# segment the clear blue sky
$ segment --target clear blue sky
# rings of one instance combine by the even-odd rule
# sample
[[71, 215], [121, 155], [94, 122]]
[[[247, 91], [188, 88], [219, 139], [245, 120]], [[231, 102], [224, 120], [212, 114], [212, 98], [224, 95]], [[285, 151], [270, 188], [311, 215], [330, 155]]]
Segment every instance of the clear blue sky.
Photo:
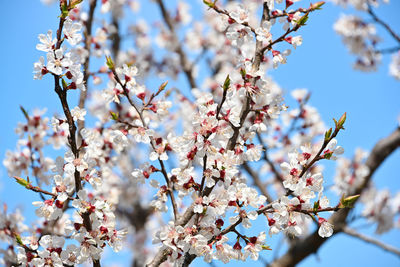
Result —
[[[367, 74], [353, 71], [351, 66], [354, 60], [333, 30], [332, 26], [341, 13], [350, 12], [327, 3], [319, 14], [312, 14], [307, 26], [300, 32], [305, 42], [288, 59], [288, 63], [271, 72], [275, 80], [287, 91], [297, 88], [308, 88], [312, 93], [311, 104], [318, 108], [328, 126], [331, 122], [333, 117], [338, 118], [345, 110], [348, 115], [346, 130], [338, 139], [346, 151], [345, 155], [350, 157], [356, 147], [370, 149], [381, 138], [389, 134], [395, 127], [400, 111], [400, 82], [388, 76], [389, 56], [385, 56], [378, 72]], [[17, 140], [14, 131], [17, 122], [25, 120], [19, 109], [19, 104], [31, 111], [36, 107], [41, 108], [46, 107], [50, 114], [61, 111], [59, 102], [52, 88], [51, 80], [34, 81], [32, 76], [33, 64], [43, 54], [35, 49], [38, 34], [56, 28], [58, 12], [55, 6], [45, 7], [37, 0], [18, 0], [10, 1], [0, 0], [0, 8], [4, 11], [0, 19], [0, 30], [2, 37], [0, 56], [2, 63], [0, 67], [0, 97], [1, 101], [0, 110], [1, 117], [0, 152], [2, 160], [7, 149], [14, 149]], [[318, 257], [314, 255], [306, 259], [300, 266], [400, 266], [400, 262], [397, 257], [353, 238], [340, 235], [327, 242], [318, 252]], [[10, 207], [23, 206], [29, 220], [33, 218], [33, 210], [30, 202], [39, 199], [34, 193], [25, 191], [8, 177], [5, 168], [0, 165], [0, 202], [7, 202]], [[400, 152], [396, 151], [380, 168], [373, 179], [379, 188], [389, 188], [392, 193], [398, 191], [400, 184], [398, 165], [400, 161]], [[376, 13], [392, 25], [395, 30], [400, 34], [400, 21], [397, 14], [400, 9], [400, 1], [393, 0], [389, 7], [382, 6]], [[378, 238], [400, 248], [400, 230], [394, 230]], [[327, 167], [326, 177], [332, 177], [332, 164]], [[273, 253], [265, 252], [262, 257], [270, 260]], [[373, 236], [372, 228], [366, 228], [364, 232]], [[256, 266], [263, 266], [262, 262], [250, 263]], [[391, 40], [388, 36], [383, 34], [384, 40]], [[110, 263], [117, 260], [110, 255]], [[240, 265], [233, 262], [228, 266]], [[151, 13], [144, 13], [144, 18]], [[201, 265], [197, 260], [195, 266]], [[384, 32], [379, 27], [378, 32]], [[158, 8], [153, 14], [158, 13]], [[390, 47], [391, 41], [386, 47]]]

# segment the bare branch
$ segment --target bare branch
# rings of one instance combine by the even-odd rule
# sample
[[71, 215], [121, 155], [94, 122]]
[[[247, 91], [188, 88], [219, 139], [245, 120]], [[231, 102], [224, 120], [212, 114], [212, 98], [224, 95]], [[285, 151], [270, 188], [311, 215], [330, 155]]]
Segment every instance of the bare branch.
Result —
[[[88, 81], [90, 74], [89, 70], [90, 62], [91, 45], [92, 33], [92, 22], [93, 22], [95, 7], [96, 9], [97, 0], [91, 0], [89, 10], [89, 15], [87, 21], [85, 22], [84, 41], [85, 49], [88, 53], [88, 55], [85, 60], [83, 67], [83, 72], [84, 77], [83, 78], [83, 82], [86, 88], [86, 90], [81, 90], [79, 100], [78, 107], [80, 108], [84, 108], [87, 97], [88, 89]], [[85, 121], [79, 119], [78, 124], [78, 144], [81, 143], [81, 138], [80, 131], [84, 128], [85, 124]]]
[[182, 46], [181, 46], [176, 33], [173, 22], [162, 0], [156, 0], [157, 4], [158, 4], [162, 14], [162, 16], [172, 36], [176, 53], [179, 55], [180, 63], [182, 69], [189, 83], [191, 88], [189, 89], [198, 88], [192, 71], [193, 67], [193, 65], [189, 60], [187, 56], [183, 50]]
[[396, 41], [400, 43], [400, 36], [395, 33], [388, 24], [381, 20], [375, 13], [372, 8], [370, 4], [368, 4], [368, 11], [367, 11], [371, 16], [375, 22], [376, 22], [385, 28], [388, 32]]
[[349, 235], [357, 238], [368, 243], [373, 244], [379, 247], [384, 250], [392, 253], [395, 254], [400, 257], [400, 251], [399, 249], [392, 246], [384, 243], [378, 240], [374, 239], [370, 237], [360, 233], [353, 229], [346, 226], [341, 230], [345, 233]]
[[256, 172], [249, 166], [247, 162], [243, 162], [243, 167], [253, 180], [255, 186], [257, 186], [262, 194], [267, 198], [267, 203], [271, 202], [272, 200], [272, 198], [268, 192], [265, 184], [263, 184], [257, 172]]

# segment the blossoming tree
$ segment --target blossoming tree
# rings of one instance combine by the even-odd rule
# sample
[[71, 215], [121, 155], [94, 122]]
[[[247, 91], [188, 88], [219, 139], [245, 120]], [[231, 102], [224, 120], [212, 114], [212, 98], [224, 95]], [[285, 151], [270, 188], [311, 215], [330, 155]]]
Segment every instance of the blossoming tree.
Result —
[[[358, 149], [352, 159], [341, 158], [344, 151], [338, 144], [346, 121], [346, 112], [326, 127], [315, 108], [309, 105], [310, 93], [304, 89], [292, 91], [291, 95], [299, 106], [288, 110], [282, 89], [267, 73], [270, 68], [276, 68], [290, 60], [291, 51], [302, 44], [301, 32], [323, 6], [325, 2], [305, 3], [296, 0], [200, 1], [204, 9], [203, 20], [192, 20], [187, 2], [180, 2], [171, 10], [163, 0], [152, 1], [162, 15], [163, 23], [155, 22], [156, 35], [146, 21], [136, 21], [123, 32], [123, 25], [139, 7], [139, 1], [117, 0], [59, 0], [59, 23], [40, 36], [36, 48], [44, 53], [34, 65], [34, 80], [51, 79], [55, 85], [48, 91], [58, 96], [61, 113], [48, 117], [41, 111], [30, 112], [21, 107], [26, 121], [18, 124], [16, 131], [20, 138], [14, 151], [7, 152], [4, 162], [9, 174], [22, 186], [20, 191], [34, 191], [38, 198], [33, 204], [38, 220], [28, 227], [19, 211], [9, 211], [5, 204], [0, 219], [0, 239], [8, 245], [0, 250], [2, 264], [9, 266], [73, 266], [85, 263], [101, 267], [102, 253], [109, 245], [116, 253], [126, 246], [133, 250], [133, 266], [188, 265], [198, 258], [203, 261], [258, 260], [260, 253], [269, 253], [268, 237], [280, 234], [289, 241], [288, 251], [269, 264], [273, 266], [293, 266], [318, 249], [329, 238], [341, 231], [365, 240], [400, 256], [400, 250], [359, 233], [348, 225], [353, 205], [363, 202], [362, 217], [375, 223], [380, 234], [393, 228], [400, 209], [400, 195], [390, 196], [388, 192], [375, 190], [371, 179], [376, 169], [400, 144], [400, 128], [375, 144], [370, 154]], [[353, 19], [337, 22], [335, 29], [343, 35], [352, 52], [360, 56], [358, 66], [371, 67], [375, 65], [377, 51], [366, 51], [360, 36], [369, 39], [371, 29]], [[339, 197], [333, 201], [327, 197], [322, 166], [328, 160], [337, 160], [337, 168], [333, 190]], [[378, 1], [361, 0], [353, 2], [374, 15], [371, 5]], [[399, 78], [399, 64], [392, 63], [390, 73]], [[359, 31], [350, 31], [344, 23], [363, 28]], [[79, 95], [79, 103], [72, 103], [69, 95]], [[178, 77], [184, 77], [185, 81], [171, 85]], [[124, 42], [127, 36], [134, 44]]]

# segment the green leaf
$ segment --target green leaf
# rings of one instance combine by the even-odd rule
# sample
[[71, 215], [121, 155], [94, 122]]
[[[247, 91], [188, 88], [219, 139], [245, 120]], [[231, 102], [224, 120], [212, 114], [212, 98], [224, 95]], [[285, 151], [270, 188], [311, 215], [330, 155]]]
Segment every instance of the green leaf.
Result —
[[313, 211], [316, 212], [317, 212], [320, 207], [319, 200], [315, 202], [314, 201]]
[[23, 246], [24, 245], [21, 239], [20, 235], [16, 234], [14, 234], [16, 241], [19, 245]]
[[203, 3], [207, 5], [208, 7], [213, 8], [214, 8], [217, 1], [218, 0], [216, 0], [213, 2], [209, 0], [203, 0]]
[[228, 74], [224, 82], [223, 86], [223, 90], [225, 91], [229, 89], [231, 80], [230, 79], [229, 75]]
[[328, 159], [328, 160], [332, 157], [333, 153], [334, 152], [328, 152], [330, 153], [326, 153], [323, 155], [324, 159]]
[[70, 9], [74, 9], [77, 5], [83, 2], [83, 0], [72, 0], [70, 4]]
[[62, 78], [61, 80], [62, 82], [63, 89], [66, 90], [68, 86], [67, 82]]
[[335, 124], [335, 128], [338, 129], [338, 123], [334, 117], [333, 120]]
[[113, 120], [118, 121], [119, 115], [118, 113], [115, 113], [111, 111], [110, 113]]
[[320, 10], [322, 9], [321, 7], [326, 3], [323, 1], [319, 1], [319, 2], [312, 4], [311, 7], [312, 10]]
[[306, 14], [301, 17], [301, 18], [294, 22], [298, 23], [296, 24], [302, 26], [306, 25], [306, 21], [307, 23], [309, 16], [308, 18], [308, 13], [306, 13]]
[[357, 201], [360, 196], [360, 194], [357, 195], [349, 196], [345, 198], [344, 199], [344, 194], [342, 197], [340, 201], [340, 203], [339, 207], [342, 208], [353, 208], [354, 203]]
[[168, 83], [168, 81], [165, 81], [165, 82], [161, 84], [158, 90], [160, 93], [163, 89], [164, 90]]
[[242, 77], [242, 79], [245, 79], [246, 74], [246, 70], [242, 68], [240, 69], [240, 73]]
[[107, 66], [110, 70], [114, 70], [115, 66], [113, 61], [111, 57], [110, 56], [106, 56], [106, 64]]
[[341, 117], [338, 122], [338, 125], [337, 125], [339, 129], [344, 129], [344, 128], [343, 126], [346, 120], [346, 111]]
[[330, 139], [332, 132], [332, 128], [330, 128], [325, 134], [325, 141], [328, 141]]
[[14, 178], [18, 184], [19, 184], [25, 187], [26, 188], [28, 187], [30, 183], [28, 183], [30, 182], [20, 177], [14, 176]]
[[62, 18], [66, 18], [69, 14], [68, 6], [67, 6], [66, 2], [64, 2], [61, 7], [61, 16]]
[[29, 115], [27, 111], [22, 107], [24, 106], [20, 106], [20, 108], [26, 119], [29, 121]]
[[266, 245], [262, 245], [262, 249], [265, 250], [273, 250], [269, 247], [271, 246]]

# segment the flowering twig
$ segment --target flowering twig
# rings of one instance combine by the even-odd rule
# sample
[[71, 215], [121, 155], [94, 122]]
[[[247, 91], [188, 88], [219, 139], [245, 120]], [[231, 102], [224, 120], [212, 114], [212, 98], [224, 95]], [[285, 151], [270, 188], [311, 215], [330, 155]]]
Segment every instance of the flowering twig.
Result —
[[[378, 142], [376, 144], [369, 155], [365, 164], [370, 170], [369, 174], [364, 177], [363, 182], [353, 193], [358, 194], [362, 193], [368, 184], [371, 178], [377, 169], [389, 155], [395, 151], [400, 145], [400, 128], [397, 129], [387, 137], [382, 139]], [[330, 238], [321, 238], [316, 230], [315, 232], [293, 244], [289, 248], [287, 252], [270, 264], [271, 267], [290, 266], [294, 266], [305, 258], [311, 254], [316, 253], [321, 245]], [[332, 215], [328, 222], [332, 223], [335, 227], [334, 232], [332, 236], [341, 232], [346, 225], [346, 220], [348, 217], [350, 209], [343, 209], [343, 210]]]
[[[75, 158], [79, 158], [79, 151], [76, 142], [76, 131], [77, 129], [75, 124], [68, 104], [67, 97], [67, 88], [63, 89], [60, 85], [60, 76], [53, 74], [54, 78], [55, 86], [55, 91], [59, 97], [61, 104], [69, 126], [69, 131], [68, 142], [70, 146], [72, 152]], [[57, 38], [56, 49], [60, 49], [62, 42], [61, 36], [65, 20], [64, 13], [60, 17], [59, 27], [57, 31]], [[84, 226], [88, 232], [92, 231], [92, 224], [88, 212], [86, 212], [81, 214], [83, 221]], [[81, 179], [79, 171], [76, 168], [74, 172], [75, 186], [75, 192], [78, 193], [82, 188]], [[93, 267], [100, 267], [100, 261], [93, 259]], [[63, 8], [61, 5], [61, 11]]]
[[325, 136], [324, 141], [320, 149], [314, 157], [309, 163], [304, 166], [299, 176], [300, 177], [302, 177], [307, 171], [309, 169], [314, 165], [314, 163], [321, 159], [321, 155], [331, 140], [335, 138], [341, 129], [344, 129], [343, 126], [346, 119], [346, 113], [344, 113], [337, 123], [335, 119], [335, 129], [333, 133], [332, 132], [332, 128], [328, 131], [326, 132]]
[[[207, 0], [205, 1], [204, 1], [207, 5], [218, 13], [221, 14], [226, 15], [229, 19], [230, 21], [235, 22], [247, 27], [255, 34], [256, 34], [256, 30], [247, 22], [238, 22], [233, 18], [232, 17], [227, 10], [223, 9], [219, 7], [214, 3], [212, 3]], [[209, 2], [208, 4], [205, 2]]]
[[[122, 83], [122, 82], [118, 76], [115, 69], [114, 64], [110, 64], [109, 66], [114, 76], [115, 81], [123, 88], [123, 93], [126, 97], [130, 105], [135, 109], [138, 114], [141, 121], [144, 127], [148, 127], [145, 120], [143, 116], [143, 109], [141, 110], [138, 108], [129, 96], [129, 92], [127, 88], [126, 89], [126, 84]], [[161, 167], [161, 173], [162, 173], [167, 185], [168, 190], [167, 192], [170, 197], [173, 209], [174, 217], [177, 221], [178, 213], [177, 207], [176, 203], [170, 180], [167, 173], [163, 160], [159, 159], [158, 160]], [[150, 138], [150, 143], [152, 148], [156, 153], [156, 149], [154, 139], [151, 135]], [[108, 60], [112, 60], [109, 57]]]
[[[57, 198], [57, 194], [47, 191], [43, 189], [38, 186], [32, 186], [29, 180], [29, 178], [26, 180], [20, 177], [16, 176], [14, 176], [14, 178], [19, 184], [23, 185], [26, 189], [42, 194], [48, 195], [54, 197], [52, 198]], [[68, 196], [69, 201], [70, 200], [74, 200], [75, 198]]]

